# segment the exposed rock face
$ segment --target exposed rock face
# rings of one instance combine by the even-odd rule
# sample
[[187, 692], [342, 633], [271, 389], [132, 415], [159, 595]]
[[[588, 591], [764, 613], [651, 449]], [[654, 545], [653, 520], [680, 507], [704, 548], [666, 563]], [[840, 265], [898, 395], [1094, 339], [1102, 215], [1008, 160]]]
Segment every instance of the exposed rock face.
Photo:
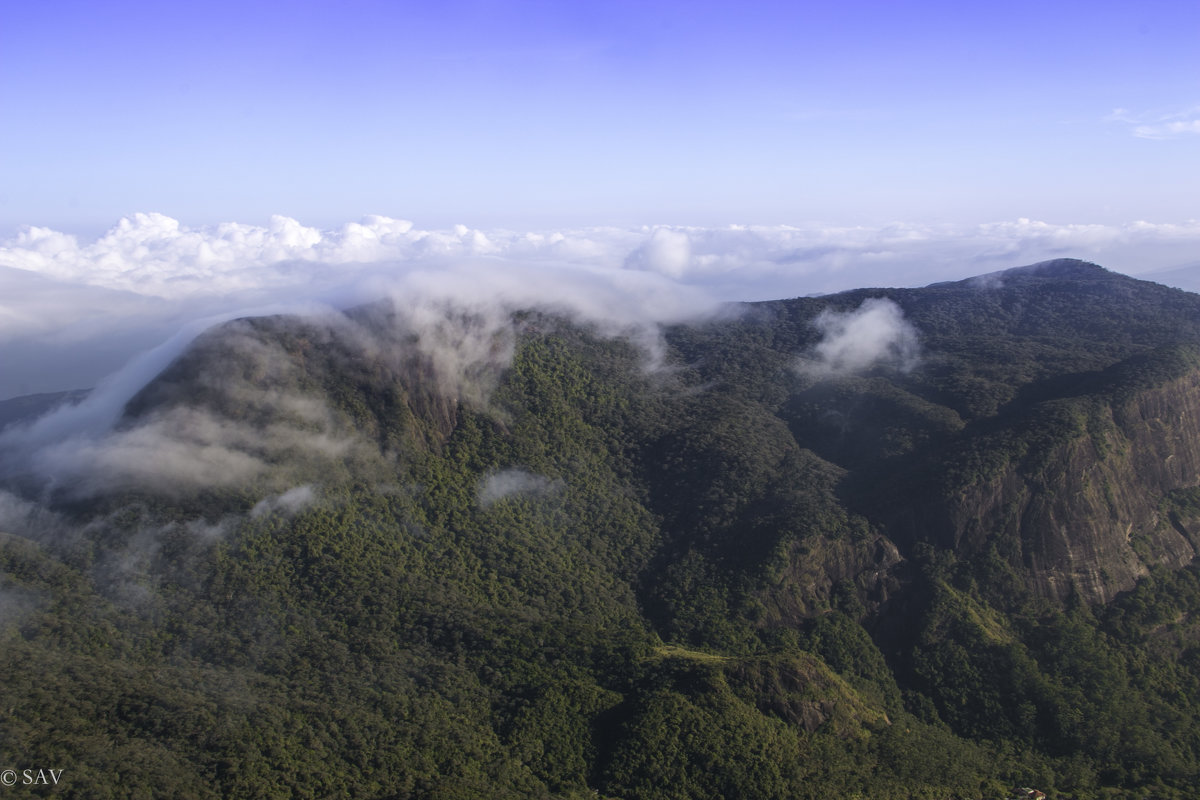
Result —
[[1190, 520], [1163, 514], [1163, 501], [1168, 492], [1200, 486], [1200, 370], [1109, 403], [1080, 404], [1069, 410], [1077, 416], [1077, 427], [1051, 445], [1010, 462], [990, 478], [976, 482], [948, 499], [941, 520], [934, 522], [939, 539], [963, 552], [977, 551], [995, 541], [1026, 569], [1035, 592], [1061, 600], [1075, 590], [1089, 602], [1105, 602], [1130, 587], [1154, 565], [1183, 566], [1200, 553], [1200, 538]]
[[791, 544], [778, 572], [761, 597], [767, 612], [763, 620], [767, 625], [813, 617], [827, 609], [837, 584], [843, 582], [854, 583], [870, 605], [882, 605], [899, 586], [893, 571], [903, 560], [894, 543], [883, 536], [870, 536], [858, 540], [816, 537]]

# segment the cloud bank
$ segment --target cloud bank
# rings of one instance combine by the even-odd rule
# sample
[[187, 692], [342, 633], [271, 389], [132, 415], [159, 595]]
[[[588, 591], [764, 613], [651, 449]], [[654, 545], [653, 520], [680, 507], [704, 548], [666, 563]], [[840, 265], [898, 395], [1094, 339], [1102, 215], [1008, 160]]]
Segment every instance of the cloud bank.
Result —
[[[911, 286], [961, 278], [1056, 257], [1079, 257], [1131, 274], [1191, 263], [1200, 247], [1200, 223], [1057, 224], [1027, 219], [967, 226], [902, 224], [858, 226], [601, 227], [532, 232], [474, 229], [461, 225], [446, 230], [425, 230], [406, 220], [374, 215], [324, 231], [278, 215], [265, 225], [234, 223], [195, 228], [158, 213], [129, 216], [94, 241], [42, 227], [26, 227], [0, 246], [0, 399], [28, 393], [91, 387], [136, 353], [149, 349], [198, 319], [220, 320], [270, 307], [279, 311], [320, 304], [342, 307], [388, 295], [417, 316], [450, 303], [485, 315], [498, 305], [547, 305], [612, 325], [634, 326], [681, 319], [727, 300], [756, 300], [825, 293], [864, 286]], [[447, 353], [458, 347], [491, 347], [494, 342], [445, 342]]]
[[[1082, 259], [1125, 247], [1200, 243], [1200, 220], [1171, 225], [1138, 221], [1122, 225], [1057, 224], [1025, 219], [968, 226], [907, 224], [876, 226], [773, 226], [590, 228], [546, 232], [482, 231], [459, 225], [447, 230], [421, 230], [409, 221], [373, 215], [325, 232], [278, 215], [266, 226], [231, 223], [193, 229], [163, 214], [136, 214], [126, 218], [94, 242], [80, 242], [77, 236], [32, 226], [0, 245], [0, 265], [58, 282], [58, 286], [93, 287], [168, 300], [257, 293], [302, 286], [319, 289], [335, 287], [363, 274], [386, 274], [415, 265], [443, 268], [455, 260], [489, 258], [499, 270], [503, 263], [652, 272], [694, 284], [705, 284], [720, 276], [753, 280], [768, 274], [783, 281], [774, 285], [807, 294], [857, 287], [890, 275], [889, 267], [898, 268], [897, 277], [935, 280], [975, 274], [979, 265], [1003, 261], [1006, 267], [1068, 253]], [[26, 314], [6, 301], [3, 314], [19, 323]], [[911, 269], [918, 260], [929, 262], [922, 273]], [[1194, 121], [1181, 121], [1181, 129], [1194, 127]], [[1135, 265], [1109, 264], [1117, 270]], [[6, 285], [15, 278], [3, 274]]]

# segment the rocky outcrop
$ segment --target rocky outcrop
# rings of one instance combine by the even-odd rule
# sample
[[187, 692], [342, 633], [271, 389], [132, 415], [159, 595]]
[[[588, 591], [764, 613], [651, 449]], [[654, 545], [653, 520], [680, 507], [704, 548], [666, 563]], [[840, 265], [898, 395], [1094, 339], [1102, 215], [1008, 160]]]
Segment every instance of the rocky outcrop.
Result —
[[791, 624], [798, 620], [814, 617], [828, 609], [836, 586], [840, 583], [849, 583], [855, 586], [869, 607], [882, 605], [900, 585], [893, 571], [903, 560], [895, 544], [882, 535], [857, 538], [847, 536], [834, 539], [820, 536], [790, 543], [760, 595], [765, 612], [761, 621], [766, 627]]
[[1061, 599], [1076, 591], [1089, 602], [1105, 602], [1130, 587], [1154, 565], [1184, 566], [1200, 552], [1200, 539], [1190, 533], [1186, 520], [1169, 520], [1162, 510], [1165, 496], [1172, 491], [1200, 486], [1200, 371], [1195, 370], [1155, 387], [1104, 398], [1091, 397], [1060, 402], [1053, 411], [1074, 424], [1056, 431], [1050, 442], [1041, 430], [1002, 469], [947, 496], [942, 513], [927, 521], [940, 542], [968, 555], [994, 543], [1028, 574], [1032, 589], [1043, 596]]

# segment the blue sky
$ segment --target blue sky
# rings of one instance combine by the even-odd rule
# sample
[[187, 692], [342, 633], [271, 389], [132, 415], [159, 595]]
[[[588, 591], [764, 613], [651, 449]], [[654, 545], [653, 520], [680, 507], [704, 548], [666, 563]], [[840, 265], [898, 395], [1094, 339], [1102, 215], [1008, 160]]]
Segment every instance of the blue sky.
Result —
[[225, 221], [264, 224], [275, 213], [325, 228], [377, 213], [430, 225], [537, 227], [590, 224], [983, 222], [1028, 217], [1066, 223], [1174, 222], [1200, 217], [1200, 4], [1189, 2], [908, 2], [769, 3], [657, 2], [251, 2], [162, 3], [49, 1], [6, 5], [0, 32], [0, 101], [8, 121], [0, 130], [0, 234], [29, 224], [96, 234], [133, 212], [159, 212], [198, 226]]

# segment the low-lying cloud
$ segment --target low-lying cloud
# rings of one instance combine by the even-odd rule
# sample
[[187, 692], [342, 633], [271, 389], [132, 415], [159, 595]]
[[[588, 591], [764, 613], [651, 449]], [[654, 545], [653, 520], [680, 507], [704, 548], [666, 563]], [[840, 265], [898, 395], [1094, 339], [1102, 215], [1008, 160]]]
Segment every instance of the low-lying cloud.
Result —
[[291, 516], [311, 506], [317, 500], [317, 492], [312, 485], [307, 484], [287, 490], [281, 494], [270, 496], [258, 502], [250, 511], [250, 517], [255, 518], [277, 513], [286, 516]]
[[480, 507], [487, 508], [500, 501], [512, 497], [543, 497], [562, 489], [562, 482], [533, 473], [521, 468], [511, 468], [489, 474], [480, 481], [477, 493], [477, 499]]
[[357, 444], [353, 438], [328, 431], [310, 431], [304, 428], [277, 422], [262, 426], [235, 422], [207, 411], [180, 407], [166, 411], [128, 429], [91, 432], [46, 444], [30, 453], [28, 461], [17, 462], [43, 480], [48, 488], [81, 497], [123, 490], [136, 490], [168, 495], [201, 488], [243, 487], [268, 478], [278, 463], [290, 460], [309, 464], [319, 459], [337, 460], [349, 453]]
[[[326, 406], [322, 397], [298, 391], [299, 367], [275, 342], [255, 336], [247, 323], [235, 323], [221, 333], [220, 352], [206, 363], [210, 369], [187, 376], [186, 385], [163, 387], [164, 397], [145, 414], [131, 419], [123, 416], [129, 401], [195, 337], [197, 330], [189, 331], [131, 362], [78, 404], [63, 406], [30, 423], [10, 426], [0, 433], [0, 477], [38, 483], [44, 492], [72, 497], [87, 497], [121, 490], [170, 495], [201, 489], [257, 486], [264, 492], [283, 489], [276, 484], [293, 476], [279, 464], [296, 465], [309, 471], [350, 458], [375, 458], [378, 452]], [[319, 333], [326, 328], [319, 322], [309, 322], [310, 330]]]
[[52, 599], [44, 594], [10, 582], [4, 574], [0, 571], [0, 640], [12, 634], [18, 626], [23, 623], [36, 612], [50, 605]]
[[822, 336], [809, 355], [801, 360], [799, 369], [803, 372], [814, 377], [834, 377], [859, 373], [874, 367], [886, 367], [904, 371], [912, 370], [919, 360], [919, 341], [916, 329], [908, 322], [899, 306], [888, 298], [869, 298], [853, 311], [842, 312], [826, 309], [817, 316], [813, 323]]

